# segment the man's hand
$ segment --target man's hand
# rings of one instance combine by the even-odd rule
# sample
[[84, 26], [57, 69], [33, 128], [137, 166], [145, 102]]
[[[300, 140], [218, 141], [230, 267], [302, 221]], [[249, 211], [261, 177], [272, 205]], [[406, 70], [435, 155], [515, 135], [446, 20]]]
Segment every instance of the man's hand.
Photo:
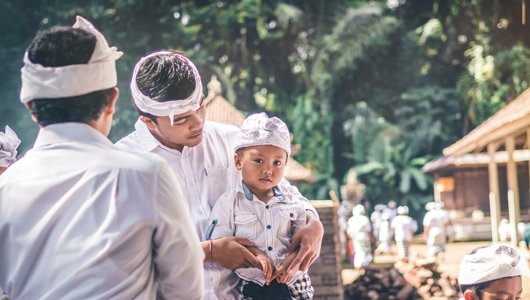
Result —
[[[288, 250], [289, 254], [288, 258], [283, 261], [276, 273], [280, 274], [286, 272], [287, 274], [284, 279], [294, 275], [296, 271], [301, 270], [305, 272], [318, 257], [320, 254], [321, 245], [324, 231], [322, 224], [313, 213], [308, 212], [307, 217], [307, 225], [300, 229], [294, 236]], [[296, 253], [295, 257], [291, 259], [291, 253]]]
[[287, 267], [290, 266], [293, 261], [296, 257], [298, 253], [296, 252], [291, 252], [282, 263], [281, 265], [276, 271], [273, 275], [271, 280], [277, 279], [278, 282], [287, 284], [293, 277], [298, 269], [294, 269], [294, 268], [289, 271], [288, 271]]
[[238, 268], [256, 267], [261, 269], [262, 266], [261, 262], [245, 247], [252, 247], [256, 245], [244, 238], [232, 237], [222, 237], [212, 241], [212, 260], [227, 269], [234, 270]]

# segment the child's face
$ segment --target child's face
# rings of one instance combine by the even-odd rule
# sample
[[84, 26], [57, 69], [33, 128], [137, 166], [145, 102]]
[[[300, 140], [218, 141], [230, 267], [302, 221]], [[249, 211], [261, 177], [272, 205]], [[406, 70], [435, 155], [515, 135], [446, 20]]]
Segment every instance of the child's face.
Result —
[[242, 172], [243, 181], [251, 190], [255, 194], [262, 194], [271, 191], [273, 187], [277, 185], [282, 180], [285, 165], [287, 161], [287, 153], [283, 149], [269, 145], [263, 145], [259, 146], [254, 146], [245, 148], [240, 151], [240, 155], [235, 154], [235, 162], [236, 168]]
[[521, 299], [522, 287], [522, 281], [521, 276], [514, 276], [500, 279], [493, 282], [493, 283], [483, 290], [480, 297], [470, 290], [464, 291], [464, 298], [466, 299], [476, 300], [480, 299], [485, 300], [517, 300]]

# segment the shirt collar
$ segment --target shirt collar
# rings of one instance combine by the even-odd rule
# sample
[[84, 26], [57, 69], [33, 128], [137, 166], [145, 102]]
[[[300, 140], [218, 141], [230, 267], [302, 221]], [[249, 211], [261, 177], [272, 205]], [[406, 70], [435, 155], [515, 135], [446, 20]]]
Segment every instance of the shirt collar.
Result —
[[59, 123], [46, 126], [40, 129], [33, 148], [39, 148], [51, 144], [69, 141], [77, 142], [109, 145], [113, 145], [111, 141], [101, 133], [91, 126], [85, 123], [80, 123], [69, 122], [65, 123]]
[[[254, 194], [251, 191], [246, 184], [242, 181], [241, 184], [242, 191], [244, 194], [246, 199], [250, 201], [253, 201]], [[284, 202], [286, 198], [282, 191], [277, 187], [279, 186], [274, 186], [273, 189], [274, 197], [276, 197], [278, 203], [279, 202]]]
[[142, 150], [150, 152], [154, 150], [157, 146], [161, 145], [159, 141], [152, 135], [146, 125], [141, 120], [139, 118], [135, 124], [135, 128], [136, 134], [140, 142], [138, 146]]

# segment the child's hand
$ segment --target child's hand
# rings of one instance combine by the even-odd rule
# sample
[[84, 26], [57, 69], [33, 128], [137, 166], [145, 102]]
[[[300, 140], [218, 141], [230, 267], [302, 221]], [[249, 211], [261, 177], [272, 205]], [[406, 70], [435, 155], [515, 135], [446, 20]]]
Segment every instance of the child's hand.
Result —
[[279, 283], [283, 283], [287, 284], [293, 277], [298, 270], [299, 269], [293, 269], [289, 270], [288, 268], [297, 255], [299, 253], [296, 251], [289, 254], [276, 271], [272, 277], [271, 281], [276, 278]]
[[256, 257], [261, 264], [261, 268], [266, 281], [266, 283], [268, 286], [273, 279], [274, 265], [272, 261], [267, 255], [262, 252], [258, 250], [259, 252], [256, 253]]

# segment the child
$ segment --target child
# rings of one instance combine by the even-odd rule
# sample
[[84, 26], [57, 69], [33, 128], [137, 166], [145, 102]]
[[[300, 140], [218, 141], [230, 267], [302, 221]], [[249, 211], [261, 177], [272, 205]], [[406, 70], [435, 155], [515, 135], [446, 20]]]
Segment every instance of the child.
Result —
[[219, 198], [211, 212], [210, 223], [214, 225], [210, 238], [214, 239], [227, 236], [235, 236], [245, 238], [254, 243], [256, 247], [250, 249], [261, 263], [261, 270], [257, 268], [241, 268], [234, 270], [241, 280], [239, 285], [240, 299], [312, 299], [314, 291], [307, 273], [298, 270], [295, 274], [276, 274], [275, 270], [284, 260], [294, 258], [294, 253], [289, 254], [288, 249], [291, 239], [297, 230], [306, 224], [306, 213], [300, 199], [281, 183], [285, 165], [290, 154], [290, 136], [287, 126], [278, 118], [270, 118], [264, 113], [250, 115], [243, 123], [235, 145], [235, 165], [242, 175], [242, 181]]
[[475, 249], [464, 257], [459, 267], [458, 280], [463, 296], [462, 300], [497, 299], [520, 299], [523, 287], [521, 275], [528, 275], [522, 259], [517, 250], [508, 246], [500, 245], [493, 245]]

